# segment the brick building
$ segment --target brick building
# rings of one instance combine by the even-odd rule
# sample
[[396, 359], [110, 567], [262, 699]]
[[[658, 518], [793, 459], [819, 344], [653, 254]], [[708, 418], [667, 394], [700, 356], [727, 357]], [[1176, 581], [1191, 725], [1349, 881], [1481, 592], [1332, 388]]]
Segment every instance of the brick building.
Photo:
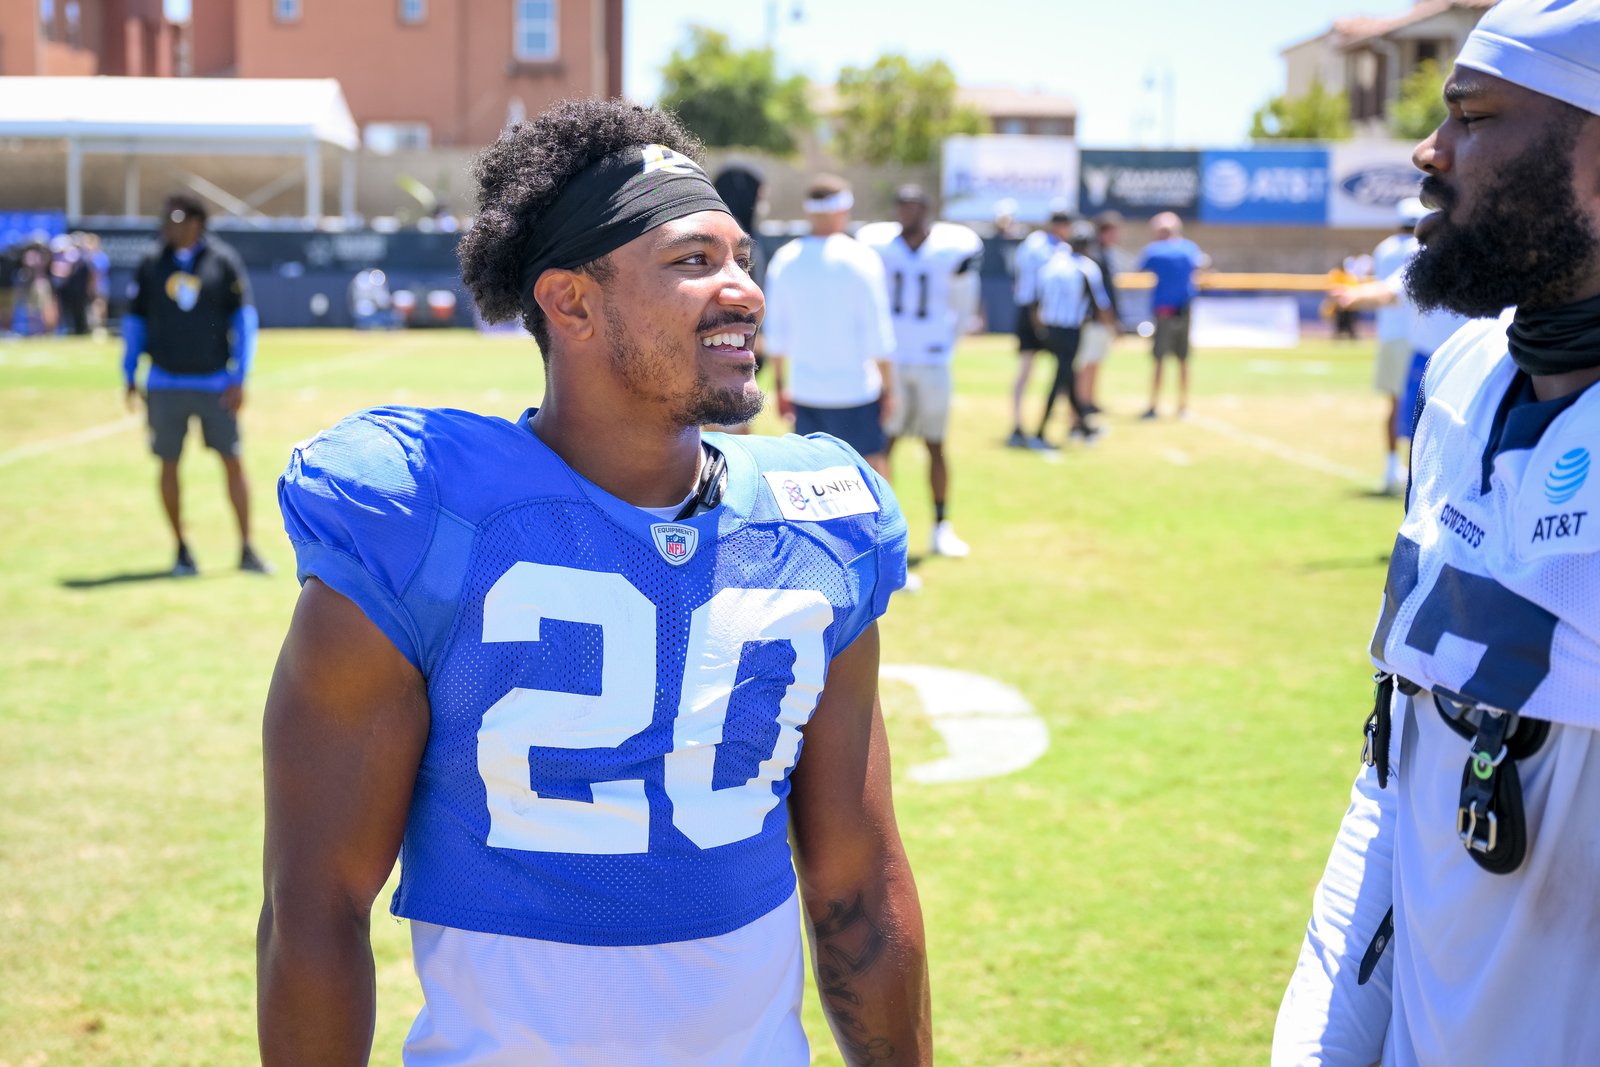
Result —
[[538, 113], [555, 100], [571, 95], [621, 95], [623, 0], [207, 0], [195, 3], [190, 31], [192, 72], [198, 76], [337, 78], [368, 147], [375, 150], [480, 145], [491, 141], [509, 121]]
[[622, 94], [623, 0], [190, 0], [192, 15], [186, 24], [167, 20], [161, 0], [7, 0], [0, 4], [0, 75], [98, 75], [337, 79], [368, 147], [376, 151], [479, 145], [492, 141], [507, 122], [538, 113], [565, 96]]

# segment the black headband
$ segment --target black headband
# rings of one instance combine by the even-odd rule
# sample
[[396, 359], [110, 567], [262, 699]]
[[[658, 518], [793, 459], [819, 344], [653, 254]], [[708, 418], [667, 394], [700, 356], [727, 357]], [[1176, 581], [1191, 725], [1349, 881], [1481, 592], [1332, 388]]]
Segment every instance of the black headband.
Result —
[[705, 210], [730, 211], [698, 163], [663, 145], [649, 144], [623, 148], [595, 162], [571, 178], [552, 203], [541, 213], [525, 245], [519, 275], [519, 287], [525, 307], [533, 307], [532, 287], [545, 270], [575, 268], [599, 258], [668, 221]]

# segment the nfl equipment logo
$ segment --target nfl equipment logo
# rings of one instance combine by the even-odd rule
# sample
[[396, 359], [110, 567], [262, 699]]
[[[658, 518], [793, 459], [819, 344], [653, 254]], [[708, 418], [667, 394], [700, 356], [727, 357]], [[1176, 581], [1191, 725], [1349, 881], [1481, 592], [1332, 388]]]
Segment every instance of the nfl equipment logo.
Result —
[[670, 564], [677, 566], [688, 562], [694, 554], [697, 547], [698, 531], [693, 527], [671, 523], [658, 523], [651, 526], [654, 542], [661, 556]]

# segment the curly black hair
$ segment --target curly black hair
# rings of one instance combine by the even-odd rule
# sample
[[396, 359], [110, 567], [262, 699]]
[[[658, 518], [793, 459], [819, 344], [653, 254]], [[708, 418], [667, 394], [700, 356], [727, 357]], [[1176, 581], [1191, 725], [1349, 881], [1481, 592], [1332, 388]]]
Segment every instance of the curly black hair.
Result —
[[[617, 99], [582, 98], [561, 101], [531, 121], [514, 125], [476, 157], [472, 170], [479, 189], [479, 215], [456, 247], [462, 275], [485, 321], [502, 322], [519, 316], [548, 359], [548, 329], [544, 313], [519, 287], [519, 271], [527, 241], [536, 221], [574, 175], [599, 159], [630, 145], [661, 144], [699, 162], [704, 147], [672, 114]], [[580, 268], [606, 281], [609, 264], [602, 258]]]

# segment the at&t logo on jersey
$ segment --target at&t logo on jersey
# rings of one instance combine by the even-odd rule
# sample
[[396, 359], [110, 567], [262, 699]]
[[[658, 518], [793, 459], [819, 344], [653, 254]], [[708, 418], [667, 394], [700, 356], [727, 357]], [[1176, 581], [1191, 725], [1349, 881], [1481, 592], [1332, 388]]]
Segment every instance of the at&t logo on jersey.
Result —
[[[1585, 485], [1591, 462], [1590, 455], [1587, 449], [1580, 447], [1567, 451], [1553, 463], [1543, 483], [1543, 495], [1550, 504], [1558, 506], [1566, 505], [1576, 498]], [[1553, 541], [1563, 541], [1581, 536], [1587, 510], [1571, 510], [1564, 512], [1539, 516], [1535, 520], [1529, 542], [1530, 546]]]
[[660, 555], [670, 564], [678, 566], [688, 562], [693, 556], [697, 547], [698, 532], [694, 527], [673, 523], [658, 523], [651, 526], [652, 537]]
[[1557, 460], [1545, 480], [1545, 496], [1551, 504], [1559, 506], [1573, 499], [1585, 483], [1590, 466], [1590, 455], [1587, 449], [1581, 447], [1570, 450]]
[[838, 466], [816, 471], [780, 471], [762, 472], [782, 514], [792, 521], [817, 521], [878, 512], [880, 508], [862, 473], [854, 466]]

